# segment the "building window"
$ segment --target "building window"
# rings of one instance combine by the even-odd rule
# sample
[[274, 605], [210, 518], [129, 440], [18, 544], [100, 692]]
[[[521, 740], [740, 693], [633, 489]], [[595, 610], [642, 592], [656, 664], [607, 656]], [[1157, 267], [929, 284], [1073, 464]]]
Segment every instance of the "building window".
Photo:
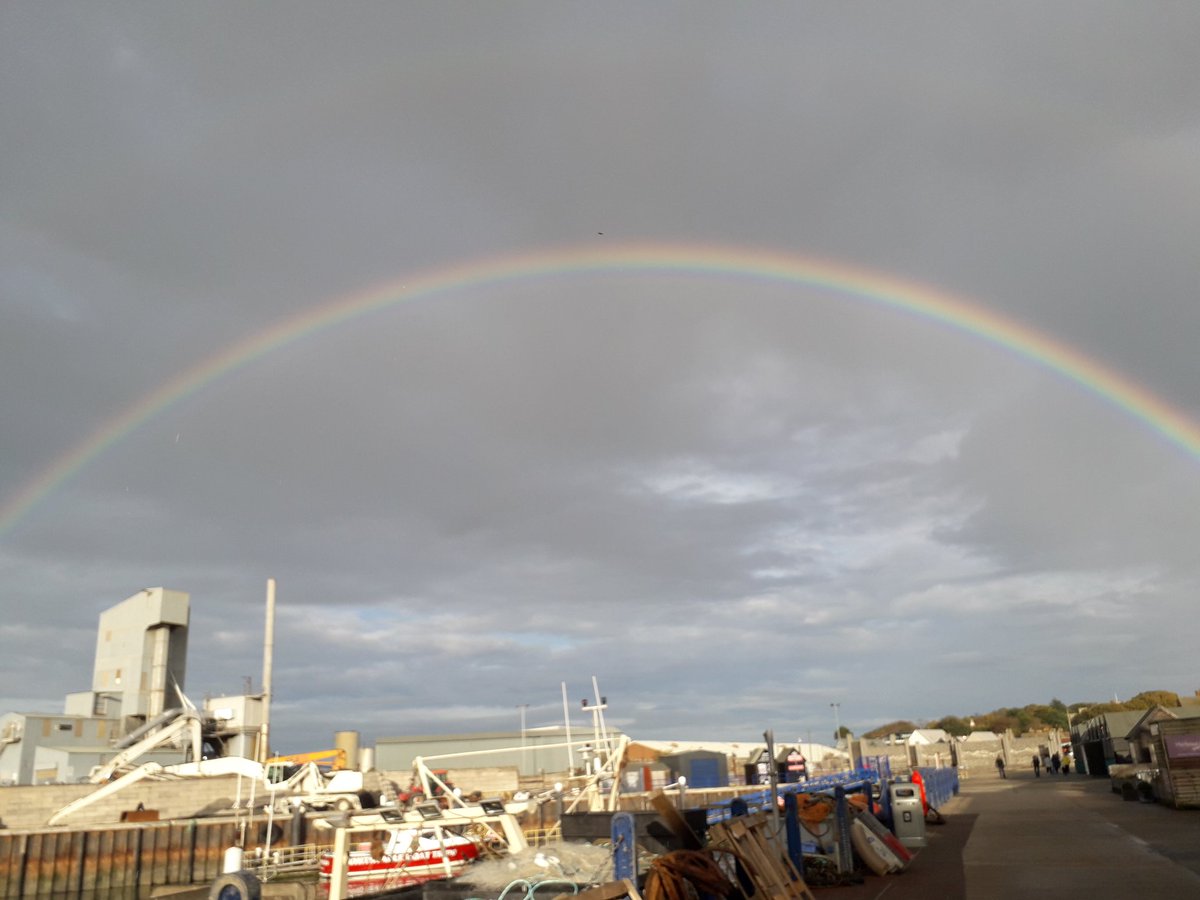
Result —
[[74, 727], [73, 723], [66, 722], [68, 723], [59, 723], [57, 727], [58, 731], [63, 732], [68, 732], [73, 731]]

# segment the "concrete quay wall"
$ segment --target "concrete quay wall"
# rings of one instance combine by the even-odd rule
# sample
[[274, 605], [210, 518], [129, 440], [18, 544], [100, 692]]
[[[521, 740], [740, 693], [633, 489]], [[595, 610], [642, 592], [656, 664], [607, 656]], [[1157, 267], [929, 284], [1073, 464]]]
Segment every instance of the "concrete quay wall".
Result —
[[855, 741], [856, 757], [868, 760], [875, 758], [887, 758], [893, 773], [904, 774], [916, 767], [927, 768], [956, 767], [964, 778], [996, 772], [995, 759], [1003, 758], [1007, 767], [1031, 767], [1032, 757], [1043, 748], [1050, 748], [1052, 753], [1057, 744], [1057, 736], [1052, 733], [1015, 737], [1009, 734], [997, 735], [994, 740], [955, 741], [910, 745], [879, 740], [861, 739]]
[[[119, 823], [123, 812], [135, 811], [140, 804], [145, 810], [157, 810], [161, 819], [186, 819], [211, 814], [215, 811], [232, 808], [239, 797], [238, 776], [213, 776], [204, 778], [169, 781], [145, 781], [133, 784], [76, 812], [64, 821], [63, 825], [76, 826]], [[0, 787], [0, 820], [9, 830], [45, 828], [51, 815], [68, 804], [95, 791], [98, 786], [87, 784], [20, 786]], [[250, 803], [249, 780], [241, 779], [240, 798], [243, 805]]]

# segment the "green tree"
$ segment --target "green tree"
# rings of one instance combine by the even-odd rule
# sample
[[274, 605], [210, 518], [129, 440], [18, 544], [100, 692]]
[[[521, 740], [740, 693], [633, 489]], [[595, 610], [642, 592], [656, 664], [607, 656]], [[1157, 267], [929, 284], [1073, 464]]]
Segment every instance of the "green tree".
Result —
[[929, 727], [942, 729], [952, 736], [967, 736], [972, 730], [969, 722], [958, 716], [950, 715], [931, 723]]
[[1060, 703], [1056, 707], [1053, 700], [1050, 705], [1032, 705], [1027, 708], [1031, 717], [1029, 726], [1031, 730], [1044, 730], [1050, 728], [1065, 729], [1067, 722], [1066, 705]]
[[1124, 704], [1127, 709], [1148, 709], [1157, 705], [1167, 707], [1177, 707], [1181, 704], [1178, 695], [1172, 691], [1155, 690], [1140, 692]]

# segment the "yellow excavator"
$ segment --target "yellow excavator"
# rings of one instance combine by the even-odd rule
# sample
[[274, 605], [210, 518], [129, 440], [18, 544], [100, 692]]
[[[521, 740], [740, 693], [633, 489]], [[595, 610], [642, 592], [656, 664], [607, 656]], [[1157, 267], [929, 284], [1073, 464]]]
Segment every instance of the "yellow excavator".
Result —
[[332, 771], [346, 770], [347, 766], [347, 754], [345, 748], [334, 749], [287, 755], [276, 756], [265, 761], [268, 767], [273, 765], [298, 766], [311, 762], [321, 768], [327, 768]]
[[298, 793], [292, 796], [293, 801], [311, 809], [325, 809], [350, 810], [373, 804], [374, 798], [367, 799], [364, 790], [362, 773], [348, 769], [347, 753], [343, 748], [277, 756], [267, 759], [265, 766], [265, 776], [268, 783], [287, 786]]

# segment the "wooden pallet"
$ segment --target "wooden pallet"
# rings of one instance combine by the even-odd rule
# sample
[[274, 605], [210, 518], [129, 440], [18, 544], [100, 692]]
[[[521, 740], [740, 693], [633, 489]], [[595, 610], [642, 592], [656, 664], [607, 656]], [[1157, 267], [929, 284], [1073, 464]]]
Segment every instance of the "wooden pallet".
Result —
[[766, 813], [759, 812], [748, 816], [739, 816], [710, 826], [708, 830], [710, 846], [735, 853], [747, 871], [755, 889], [754, 900], [817, 900], [789, 858], [772, 844], [767, 835], [769, 825]]

